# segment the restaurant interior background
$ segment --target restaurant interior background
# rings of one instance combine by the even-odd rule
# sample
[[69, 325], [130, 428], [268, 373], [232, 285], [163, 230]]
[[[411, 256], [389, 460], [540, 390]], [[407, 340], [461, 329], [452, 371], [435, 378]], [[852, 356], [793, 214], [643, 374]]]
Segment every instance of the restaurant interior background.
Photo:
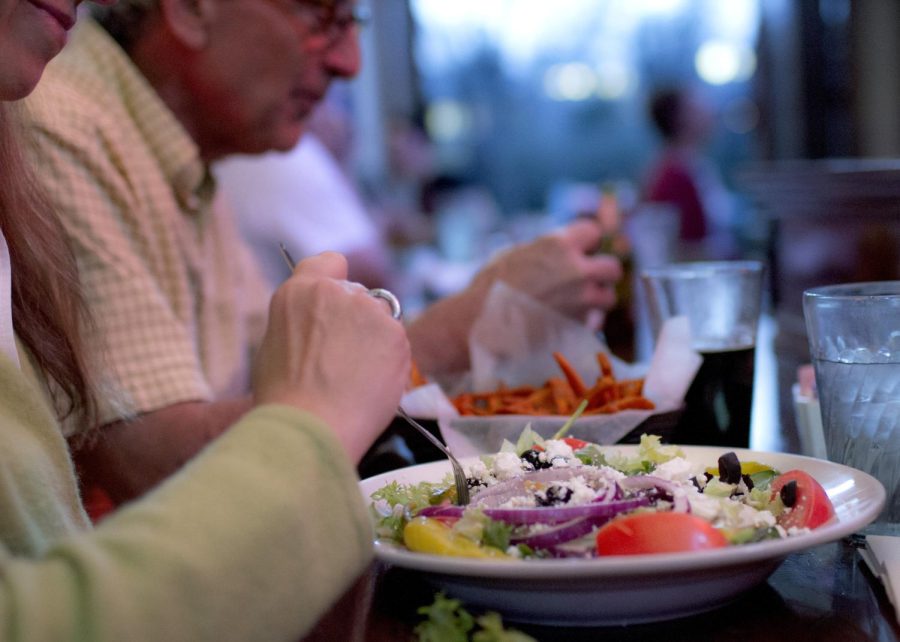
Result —
[[[458, 289], [489, 255], [509, 242], [527, 239], [580, 213], [593, 212], [602, 194], [615, 194], [636, 269], [648, 261], [661, 261], [667, 250], [664, 217], [641, 216], [640, 182], [660, 144], [647, 113], [647, 99], [658, 87], [698, 86], [716, 113], [715, 130], [707, 149], [731, 195], [731, 209], [715, 221], [732, 242], [733, 256], [763, 259], [768, 266], [767, 310], [759, 341], [752, 447], [799, 451], [790, 393], [797, 366], [809, 360], [800, 301], [803, 288], [832, 282], [900, 278], [900, 4], [892, 0], [507, 0], [369, 0], [371, 19], [361, 33], [363, 74], [342, 90], [353, 105], [353, 173], [372, 208], [387, 224], [403, 282], [399, 287], [408, 310]], [[637, 311], [632, 349], [637, 359], [648, 351], [645, 323]]]

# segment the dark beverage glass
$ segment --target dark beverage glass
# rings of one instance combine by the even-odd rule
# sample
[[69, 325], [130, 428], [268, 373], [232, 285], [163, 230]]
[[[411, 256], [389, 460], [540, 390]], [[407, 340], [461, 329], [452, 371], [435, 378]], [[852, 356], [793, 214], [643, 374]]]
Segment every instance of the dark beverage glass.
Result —
[[685, 409], [679, 420], [673, 439], [679, 444], [712, 445], [732, 447], [748, 447], [750, 442], [750, 426], [753, 392], [755, 346], [708, 352], [700, 351], [703, 362], [685, 397]]
[[692, 336], [692, 346], [704, 359], [685, 397], [685, 407], [672, 438], [675, 443], [749, 448], [753, 389], [756, 335], [761, 299], [763, 265], [754, 261], [708, 262], [678, 263], [646, 270], [641, 274], [655, 336], [666, 320], [679, 316], [687, 317]]

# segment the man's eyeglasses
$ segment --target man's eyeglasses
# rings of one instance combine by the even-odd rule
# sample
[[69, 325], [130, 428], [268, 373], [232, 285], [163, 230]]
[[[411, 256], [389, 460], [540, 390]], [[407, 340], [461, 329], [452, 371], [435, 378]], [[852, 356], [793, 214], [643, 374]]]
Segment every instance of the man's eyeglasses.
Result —
[[329, 46], [333, 44], [346, 34], [349, 29], [367, 24], [371, 15], [367, 7], [360, 6], [355, 3], [338, 0], [292, 0], [292, 11], [297, 15], [306, 19], [314, 34], [321, 37], [324, 46]]

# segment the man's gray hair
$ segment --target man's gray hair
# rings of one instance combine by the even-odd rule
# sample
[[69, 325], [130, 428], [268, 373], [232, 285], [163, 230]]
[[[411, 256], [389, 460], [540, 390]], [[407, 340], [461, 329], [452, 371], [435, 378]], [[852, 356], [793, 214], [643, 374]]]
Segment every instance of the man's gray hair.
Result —
[[107, 6], [92, 5], [91, 14], [119, 45], [128, 51], [141, 34], [146, 24], [148, 17], [154, 14], [159, 6], [159, 0], [119, 0], [115, 4]]

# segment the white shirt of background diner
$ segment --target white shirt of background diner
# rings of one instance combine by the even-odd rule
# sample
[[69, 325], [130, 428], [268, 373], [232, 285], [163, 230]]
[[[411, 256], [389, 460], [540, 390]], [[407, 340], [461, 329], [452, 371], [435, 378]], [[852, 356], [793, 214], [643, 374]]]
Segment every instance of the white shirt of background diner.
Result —
[[255, 156], [235, 156], [219, 162], [213, 169], [222, 196], [234, 213], [241, 233], [253, 250], [267, 278], [274, 284], [280, 283], [289, 274], [278, 249], [282, 242], [297, 260], [329, 250], [347, 253], [379, 242], [379, 231], [340, 165], [314, 134], [307, 133], [293, 150], [284, 153], [271, 152]]

